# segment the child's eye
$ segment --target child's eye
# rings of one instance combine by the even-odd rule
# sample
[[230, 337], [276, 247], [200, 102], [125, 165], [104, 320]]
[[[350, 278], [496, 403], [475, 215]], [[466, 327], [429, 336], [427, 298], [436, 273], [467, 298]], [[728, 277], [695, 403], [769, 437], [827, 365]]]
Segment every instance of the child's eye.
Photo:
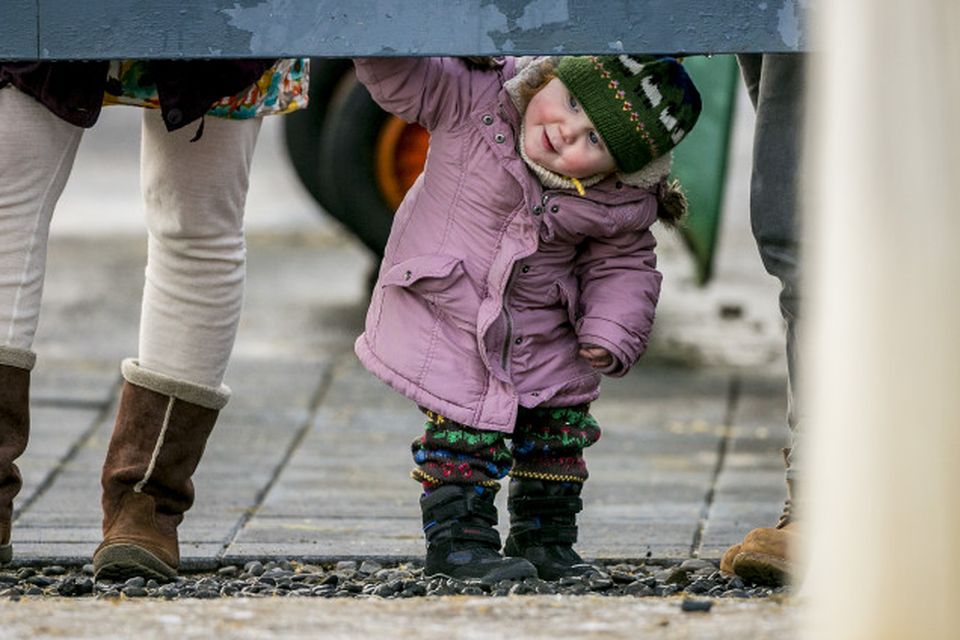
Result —
[[576, 110], [578, 107], [578, 103], [576, 99], [576, 98], [571, 95], [569, 95], [569, 105], [571, 109]]
[[595, 131], [589, 131], [588, 138], [591, 144], [599, 145], [601, 141], [598, 135]]

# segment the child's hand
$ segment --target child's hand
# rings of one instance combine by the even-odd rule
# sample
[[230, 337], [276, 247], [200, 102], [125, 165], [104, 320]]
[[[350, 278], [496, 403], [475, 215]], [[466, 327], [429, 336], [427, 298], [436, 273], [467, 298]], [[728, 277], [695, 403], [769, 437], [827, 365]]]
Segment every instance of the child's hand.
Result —
[[587, 344], [580, 344], [579, 355], [583, 358], [595, 369], [605, 369], [611, 367], [614, 362], [614, 358], [610, 352], [604, 348], [595, 345]]

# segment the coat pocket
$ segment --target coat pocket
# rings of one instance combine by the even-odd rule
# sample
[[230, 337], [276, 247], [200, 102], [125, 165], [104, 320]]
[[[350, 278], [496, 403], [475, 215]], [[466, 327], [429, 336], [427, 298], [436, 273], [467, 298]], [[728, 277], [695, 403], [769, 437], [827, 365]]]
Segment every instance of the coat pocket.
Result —
[[380, 280], [381, 287], [399, 287], [419, 296], [445, 314], [458, 326], [475, 331], [477, 315], [481, 299], [476, 287], [465, 271], [462, 260], [456, 257], [439, 254], [414, 257], [400, 262], [389, 269]]

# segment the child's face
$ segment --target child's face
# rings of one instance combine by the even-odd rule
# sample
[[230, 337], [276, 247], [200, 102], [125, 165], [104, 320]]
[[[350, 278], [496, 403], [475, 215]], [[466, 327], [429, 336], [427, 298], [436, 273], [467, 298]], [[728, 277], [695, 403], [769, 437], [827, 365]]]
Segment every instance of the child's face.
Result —
[[599, 174], [611, 173], [615, 168], [614, 159], [580, 105], [558, 78], [553, 78], [532, 97], [523, 116], [524, 128], [523, 147], [528, 157], [534, 162], [558, 174], [579, 179]]

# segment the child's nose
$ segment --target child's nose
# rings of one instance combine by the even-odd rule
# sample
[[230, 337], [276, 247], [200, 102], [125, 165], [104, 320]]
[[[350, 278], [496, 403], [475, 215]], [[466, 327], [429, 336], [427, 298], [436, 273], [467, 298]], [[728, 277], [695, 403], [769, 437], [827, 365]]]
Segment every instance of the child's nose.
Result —
[[587, 117], [582, 114], [578, 114], [577, 117], [572, 118], [565, 126], [560, 129], [565, 142], [569, 144], [573, 142], [578, 138], [587, 135], [589, 131], [593, 128], [591, 123]]

